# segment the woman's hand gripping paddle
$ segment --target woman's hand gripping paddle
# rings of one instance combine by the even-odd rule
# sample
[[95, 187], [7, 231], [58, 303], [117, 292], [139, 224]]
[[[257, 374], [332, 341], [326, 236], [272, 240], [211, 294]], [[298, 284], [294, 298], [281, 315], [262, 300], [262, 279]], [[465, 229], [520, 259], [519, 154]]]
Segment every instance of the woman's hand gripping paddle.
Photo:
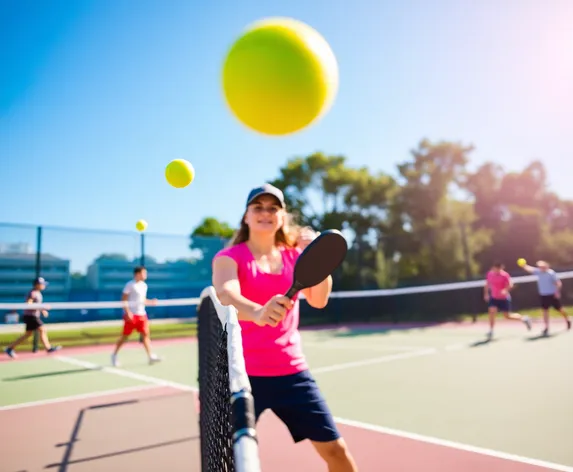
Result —
[[291, 299], [301, 290], [314, 286], [320, 283], [333, 273], [336, 268], [342, 263], [346, 255], [348, 248], [347, 243], [343, 235], [337, 230], [328, 230], [323, 232], [308, 245], [298, 258], [295, 265], [293, 282], [291, 287], [285, 296]]

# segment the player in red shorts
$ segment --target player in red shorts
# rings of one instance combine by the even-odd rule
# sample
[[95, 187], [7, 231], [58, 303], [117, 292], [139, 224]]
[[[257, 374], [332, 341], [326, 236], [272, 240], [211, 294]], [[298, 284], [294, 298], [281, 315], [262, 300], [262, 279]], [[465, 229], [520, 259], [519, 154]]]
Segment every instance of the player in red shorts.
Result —
[[147, 278], [147, 271], [143, 266], [139, 266], [134, 269], [134, 278], [127, 283], [123, 291], [122, 298], [124, 305], [124, 325], [122, 335], [117, 342], [116, 347], [111, 357], [113, 366], [118, 367], [119, 365], [117, 357], [119, 350], [134, 330], [143, 335], [143, 344], [149, 358], [149, 363], [152, 364], [161, 360], [158, 356], [152, 353], [150, 339], [149, 324], [145, 306], [156, 305], [156, 300], [147, 300], [147, 285], [145, 281]]

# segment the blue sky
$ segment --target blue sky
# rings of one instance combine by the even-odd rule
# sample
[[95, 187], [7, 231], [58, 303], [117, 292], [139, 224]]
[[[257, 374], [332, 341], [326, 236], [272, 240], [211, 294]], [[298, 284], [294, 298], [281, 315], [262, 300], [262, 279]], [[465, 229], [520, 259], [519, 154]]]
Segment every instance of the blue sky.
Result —
[[[237, 224], [248, 189], [274, 177], [288, 158], [317, 151], [347, 155], [349, 164], [392, 173], [422, 138], [455, 140], [475, 144], [472, 166], [491, 159], [514, 171], [535, 159], [542, 159], [548, 168], [552, 190], [573, 199], [571, 137], [573, 133], [573, 3], [569, 0], [415, 0], [375, 2], [370, 0], [215, 1], [171, 0], [82, 0], [56, 1], [4, 0], [0, 10], [0, 221], [132, 231], [138, 218], [147, 219], [150, 232], [186, 234], [208, 214]], [[331, 112], [315, 126], [288, 138], [266, 138], [245, 129], [226, 111], [220, 88], [220, 72], [224, 53], [244, 27], [255, 20], [270, 16], [290, 16], [306, 22], [325, 35], [337, 57], [340, 69], [340, 90]], [[172, 189], [164, 180], [164, 166], [174, 158], [188, 159], [196, 169], [196, 181], [186, 189]]]

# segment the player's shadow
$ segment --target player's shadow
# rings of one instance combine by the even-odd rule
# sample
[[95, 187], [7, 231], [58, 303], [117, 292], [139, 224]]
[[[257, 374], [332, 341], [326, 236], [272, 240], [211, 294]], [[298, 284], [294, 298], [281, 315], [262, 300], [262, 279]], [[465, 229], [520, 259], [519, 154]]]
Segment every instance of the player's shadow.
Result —
[[476, 341], [469, 344], [469, 347], [472, 348], [486, 346], [490, 345], [497, 340], [494, 339], [496, 338], [484, 338], [486, 339]]
[[96, 369], [84, 368], [79, 368], [77, 369], [72, 369], [60, 371], [56, 371], [39, 373], [12, 377], [7, 377], [2, 379], [2, 381], [16, 381], [34, 379], [46, 377], [58, 376], [88, 372], [92, 372]]
[[[179, 438], [144, 445], [144, 446], [131, 447], [114, 451], [73, 459], [72, 456], [75, 446], [80, 440], [80, 432], [85, 421], [86, 415], [91, 411], [117, 407], [125, 407], [134, 406], [142, 402], [146, 402], [163, 399], [160, 397], [157, 397], [143, 400], [137, 399], [89, 406], [80, 410], [77, 416], [68, 442], [56, 444], [56, 447], [61, 447], [65, 448], [61, 462], [46, 465], [43, 469], [53, 469], [57, 468], [59, 472], [66, 472], [70, 465], [106, 459], [127, 454], [132, 454], [149, 450], [161, 448], [189, 442], [199, 441], [199, 435], [193, 434]], [[123, 412], [122, 416], [130, 416]], [[172, 398], [179, 395], [173, 394]]]
[[545, 333], [540, 333], [534, 336], [526, 337], [524, 340], [528, 342], [542, 340], [546, 339], [546, 340], [554, 338], [559, 335], [564, 333], [562, 332], [552, 332], [554, 333], [543, 334]]

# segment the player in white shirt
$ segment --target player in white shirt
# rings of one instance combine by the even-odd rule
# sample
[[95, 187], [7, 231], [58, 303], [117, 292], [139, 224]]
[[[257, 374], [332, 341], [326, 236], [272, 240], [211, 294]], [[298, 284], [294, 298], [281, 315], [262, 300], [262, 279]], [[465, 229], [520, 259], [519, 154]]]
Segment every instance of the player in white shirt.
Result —
[[149, 324], [145, 306], [156, 304], [156, 300], [147, 300], [147, 285], [145, 281], [147, 278], [147, 271], [143, 266], [139, 266], [134, 269], [134, 278], [125, 285], [122, 295], [122, 300], [124, 304], [124, 325], [122, 334], [117, 342], [116, 347], [112, 355], [112, 362], [113, 366], [119, 366], [117, 358], [118, 353], [121, 347], [133, 332], [135, 330], [143, 336], [143, 345], [148, 355], [150, 364], [152, 364], [161, 360], [158, 356], [152, 353], [150, 339]]

